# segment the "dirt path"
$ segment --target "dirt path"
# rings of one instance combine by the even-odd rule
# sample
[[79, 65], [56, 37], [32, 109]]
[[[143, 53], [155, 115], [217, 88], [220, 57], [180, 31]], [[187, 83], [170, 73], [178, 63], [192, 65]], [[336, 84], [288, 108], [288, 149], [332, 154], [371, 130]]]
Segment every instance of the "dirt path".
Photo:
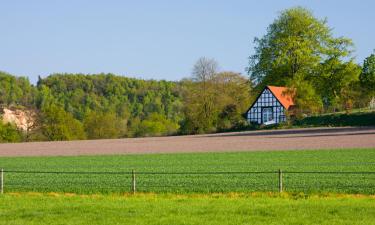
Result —
[[165, 153], [188, 152], [208, 152], [231, 151], [284, 150], [318, 149], [351, 148], [375, 148], [375, 127], [358, 128], [352, 127], [344, 127], [340, 128], [319, 128], [297, 129], [265, 131], [257, 131], [226, 133], [207, 135], [178, 136], [168, 137], [134, 138], [103, 140], [78, 141], [48, 142], [19, 143], [13, 144], [0, 144], [0, 156], [47, 156], [70, 155], [123, 154], [146, 153]]

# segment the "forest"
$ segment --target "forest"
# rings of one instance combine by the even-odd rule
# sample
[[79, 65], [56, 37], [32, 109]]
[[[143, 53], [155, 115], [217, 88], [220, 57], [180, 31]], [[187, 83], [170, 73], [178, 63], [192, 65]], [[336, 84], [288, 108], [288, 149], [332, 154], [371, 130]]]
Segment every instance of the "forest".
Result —
[[57, 73], [38, 79], [37, 84], [31, 84], [27, 77], [16, 76], [5, 72], [0, 72], [0, 104], [2, 108], [25, 109], [32, 111], [35, 122], [25, 131], [21, 131], [12, 124], [0, 123], [0, 142], [73, 140], [136, 137], [207, 133], [232, 130], [242, 130], [250, 127], [243, 115], [254, 99], [265, 85], [286, 86], [292, 92], [297, 108], [297, 116], [301, 117], [329, 112], [348, 111], [357, 108], [373, 107], [375, 94], [375, 52], [367, 57], [363, 62], [358, 63], [354, 56], [355, 46], [351, 39], [343, 37], [334, 37], [326, 19], [316, 18], [309, 10], [299, 7], [295, 7], [282, 11], [268, 27], [265, 35], [253, 40], [254, 49], [249, 55], [249, 63], [244, 76], [237, 72], [221, 70], [215, 59], [202, 57], [193, 65], [191, 75], [179, 81], [145, 80], [110, 74], [77, 74]]
[[[0, 76], [0, 104], [4, 107], [9, 107], [15, 109], [31, 109], [36, 115], [36, 123], [29, 133], [23, 135], [10, 124], [1, 124], [0, 129], [0, 137], [2, 141], [65, 140], [112, 138], [148, 136], [154, 136], [199, 133], [226, 129], [245, 124], [241, 114], [249, 104], [250, 94], [248, 80], [239, 74], [228, 72], [222, 72], [215, 74], [215, 87], [207, 84], [204, 92], [211, 104], [207, 113], [200, 111], [201, 99], [201, 83], [190, 80], [185, 80], [178, 82], [147, 80], [143, 80], [108, 74], [53, 74], [43, 79], [40, 78], [36, 85], [31, 85], [27, 78], [13, 76], [1, 71]], [[200, 117], [203, 112], [211, 119], [209, 124], [200, 123], [207, 117]]]

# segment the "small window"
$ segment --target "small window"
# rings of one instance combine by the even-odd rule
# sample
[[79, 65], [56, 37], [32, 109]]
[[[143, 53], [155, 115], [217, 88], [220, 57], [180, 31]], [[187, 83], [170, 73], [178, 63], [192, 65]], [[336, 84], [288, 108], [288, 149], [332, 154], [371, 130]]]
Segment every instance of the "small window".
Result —
[[269, 122], [273, 120], [273, 109], [270, 107], [266, 107], [268, 108], [263, 108], [262, 113], [262, 119], [263, 123], [265, 123]]

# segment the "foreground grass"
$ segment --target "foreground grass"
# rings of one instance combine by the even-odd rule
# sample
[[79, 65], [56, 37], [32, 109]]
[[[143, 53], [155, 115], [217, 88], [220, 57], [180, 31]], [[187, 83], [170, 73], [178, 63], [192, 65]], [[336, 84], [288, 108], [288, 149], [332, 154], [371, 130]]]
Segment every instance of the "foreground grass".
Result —
[[37, 224], [76, 224], [88, 224], [92, 225], [101, 224], [130, 224], [135, 225], [172, 224], [176, 225], [211, 224], [237, 224], [325, 224], [329, 225], [340, 224], [361, 224], [366, 225], [375, 224], [375, 196], [330, 196], [326, 197], [318, 196], [282, 196], [262, 194], [242, 195], [235, 194], [195, 195], [157, 195], [151, 194], [131, 196], [111, 195], [89, 195], [81, 196], [69, 194], [43, 194], [32, 193], [28, 194], [7, 194], [0, 196], [0, 224], [12, 225]]
[[[369, 171], [375, 173], [375, 148], [371, 149], [325, 150], [295, 151], [253, 152], [163, 154], [137, 155], [61, 157], [6, 157], [0, 158], [0, 167], [7, 171], [12, 170], [42, 171], [91, 172], [95, 171], [106, 172], [124, 172], [128, 174], [34, 174], [5, 172], [5, 192], [22, 192], [26, 191], [47, 192], [99, 193], [130, 192], [131, 178], [129, 172], [133, 169], [137, 171], [137, 190], [147, 192], [172, 192], [177, 193], [198, 192], [202, 193], [215, 192], [228, 192], [277, 191], [278, 185], [278, 177], [277, 173], [245, 174], [140, 174], [140, 172], [162, 172], [175, 173], [198, 172], [220, 172], [275, 171], [279, 170], [299, 172], [304, 171], [314, 172], [318, 171], [355, 172]], [[328, 192], [361, 193], [374, 194], [375, 174], [290, 174], [284, 173], [284, 190], [292, 192]]]

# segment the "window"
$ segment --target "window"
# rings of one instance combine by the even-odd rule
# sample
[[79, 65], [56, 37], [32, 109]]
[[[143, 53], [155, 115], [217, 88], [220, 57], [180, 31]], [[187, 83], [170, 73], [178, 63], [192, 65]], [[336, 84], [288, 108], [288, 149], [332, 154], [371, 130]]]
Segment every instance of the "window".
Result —
[[268, 108], [263, 108], [262, 111], [262, 122], [265, 123], [269, 122], [273, 120], [273, 111], [271, 107], [266, 107]]

